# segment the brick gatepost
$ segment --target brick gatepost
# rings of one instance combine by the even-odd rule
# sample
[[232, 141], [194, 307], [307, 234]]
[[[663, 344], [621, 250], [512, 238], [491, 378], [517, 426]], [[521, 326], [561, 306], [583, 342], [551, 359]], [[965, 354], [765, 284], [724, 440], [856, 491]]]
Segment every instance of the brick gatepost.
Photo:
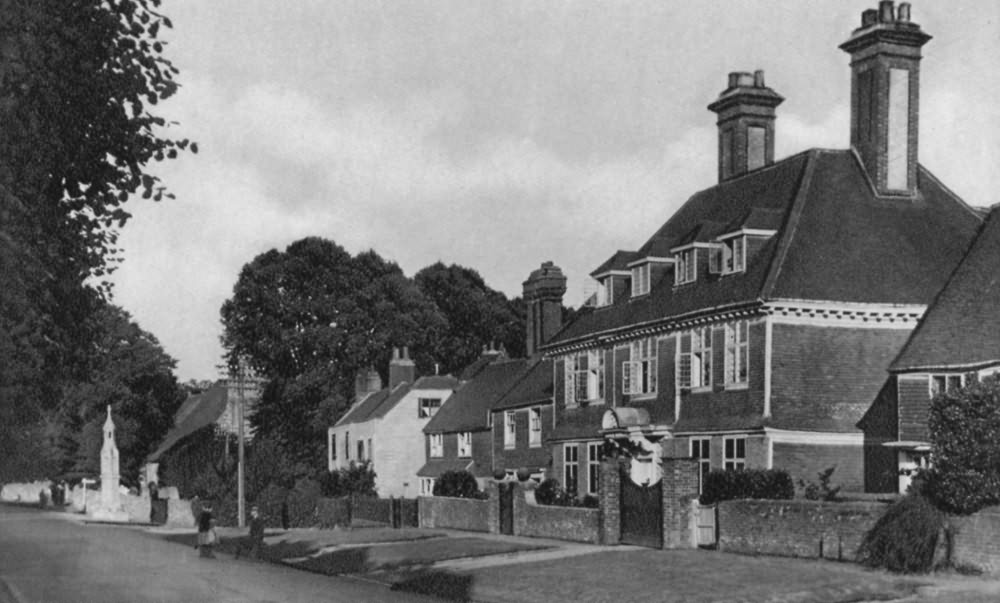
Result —
[[598, 493], [600, 514], [599, 519], [599, 531], [600, 543], [606, 545], [615, 545], [620, 544], [621, 535], [620, 512], [620, 464], [618, 458], [610, 458], [601, 462], [600, 471], [599, 489]]
[[699, 497], [699, 468], [697, 460], [690, 458], [662, 458], [663, 500], [663, 549], [697, 548], [696, 526], [692, 502]]
[[500, 501], [499, 484], [493, 480], [489, 480], [486, 485], [486, 491], [488, 495], [487, 516], [487, 521], [488, 529], [490, 534], [498, 534], [500, 531], [500, 513], [499, 509]]

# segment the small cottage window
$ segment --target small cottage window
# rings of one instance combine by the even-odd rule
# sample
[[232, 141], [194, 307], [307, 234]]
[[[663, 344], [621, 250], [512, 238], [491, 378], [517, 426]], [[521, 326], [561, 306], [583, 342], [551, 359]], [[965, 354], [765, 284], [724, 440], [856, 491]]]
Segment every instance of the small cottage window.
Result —
[[529, 409], [529, 446], [533, 447], [537, 447], [541, 445], [542, 438], [541, 437], [542, 431], [541, 408], [536, 408]]
[[443, 434], [432, 434], [429, 436], [430, 440], [430, 457], [443, 457]]
[[509, 449], [516, 447], [516, 415], [514, 411], [506, 411], [504, 414], [504, 448]]
[[677, 252], [676, 256], [675, 279], [675, 284], [678, 285], [694, 282], [697, 277], [697, 249], [693, 248]]
[[604, 394], [604, 353], [600, 350], [592, 350], [567, 357], [565, 363], [565, 401], [567, 406], [577, 406], [580, 402], [594, 404], [603, 402]]
[[746, 240], [746, 236], [736, 236], [723, 241], [722, 245], [722, 274], [728, 274], [745, 271]]
[[420, 398], [418, 401], [418, 418], [429, 418], [434, 416], [441, 406], [441, 399], [435, 398]]
[[457, 435], [457, 439], [458, 457], [462, 458], [471, 457], [472, 455], [472, 436], [471, 432], [463, 432], [458, 434]]
[[727, 471], [739, 471], [745, 469], [746, 465], [746, 437], [728, 437], [724, 439], [724, 469]]

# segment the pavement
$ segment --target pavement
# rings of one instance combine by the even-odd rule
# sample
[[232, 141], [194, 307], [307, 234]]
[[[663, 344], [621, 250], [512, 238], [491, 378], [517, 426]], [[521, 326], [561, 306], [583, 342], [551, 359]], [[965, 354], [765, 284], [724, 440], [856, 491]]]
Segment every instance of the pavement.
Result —
[[[847, 563], [775, 557], [756, 557], [700, 550], [664, 551], [631, 546], [600, 546], [563, 541], [453, 530], [409, 528], [364, 528], [267, 530], [264, 555], [270, 561], [316, 573], [341, 576], [382, 584], [394, 590], [429, 594], [449, 600], [465, 600], [497, 603], [570, 601], [577, 603], [616, 601], [695, 601], [716, 602], [819, 603], [886, 601], [909, 603], [977, 602], [1000, 601], [1000, 579], [943, 572], [925, 576], [900, 576]], [[193, 528], [130, 527], [167, 540], [190, 545], [196, 537]], [[236, 563], [253, 563], [234, 559], [232, 553], [247, 530], [221, 528], [220, 558]]]

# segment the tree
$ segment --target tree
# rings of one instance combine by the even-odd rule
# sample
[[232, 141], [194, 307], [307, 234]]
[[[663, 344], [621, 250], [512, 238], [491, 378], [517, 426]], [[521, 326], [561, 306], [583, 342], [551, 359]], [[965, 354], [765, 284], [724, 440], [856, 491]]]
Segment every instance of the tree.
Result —
[[[415, 350], [428, 349], [445, 323], [436, 308], [402, 272], [398, 266], [369, 251], [353, 257], [334, 242], [313, 236], [292, 243], [284, 251], [270, 250], [243, 267], [232, 296], [221, 309], [224, 331], [223, 342], [232, 361], [245, 356], [256, 373], [269, 380], [252, 421], [259, 433], [274, 435], [304, 477], [322, 465], [325, 457], [325, 431], [338, 418], [352, 399], [355, 372], [367, 366], [386, 367], [392, 347], [407, 345]], [[432, 366], [429, 355], [417, 355], [418, 368], [426, 372]]]
[[946, 511], [963, 514], [973, 513], [986, 506], [1000, 504], [1000, 378], [992, 377], [981, 382], [972, 380], [965, 388], [941, 392], [932, 400], [929, 419], [932, 467], [922, 475], [923, 491], [938, 507]]
[[447, 322], [447, 326], [431, 351], [441, 365], [441, 372], [448, 373], [459, 371], [477, 358], [484, 346], [503, 346], [511, 357], [521, 357], [525, 352], [525, 313], [523, 303], [519, 298], [514, 301], [508, 300], [504, 294], [489, 287], [475, 270], [454, 264], [447, 266], [439, 262], [420, 270], [413, 278], [422, 292], [435, 303]]
[[[24, 450], [23, 443], [38, 441], [41, 427], [56, 407], [65, 381], [86, 379], [84, 361], [91, 352], [92, 314], [100, 309], [100, 298], [110, 291], [103, 279], [117, 262], [117, 232], [130, 216], [123, 206], [135, 192], [157, 200], [169, 194], [145, 168], [151, 161], [171, 158], [190, 145], [187, 140], [173, 141], [159, 134], [168, 124], [149, 109], [176, 91], [176, 70], [164, 56], [159, 32], [171, 22], [155, 10], [159, 0], [9, 0], [0, 12], [0, 131], [0, 275], [0, 353], [5, 360], [0, 365], [0, 441], [11, 448], [0, 452], [0, 462], [7, 463], [9, 450]], [[17, 470], [23, 475], [41, 469], [24, 466]]]

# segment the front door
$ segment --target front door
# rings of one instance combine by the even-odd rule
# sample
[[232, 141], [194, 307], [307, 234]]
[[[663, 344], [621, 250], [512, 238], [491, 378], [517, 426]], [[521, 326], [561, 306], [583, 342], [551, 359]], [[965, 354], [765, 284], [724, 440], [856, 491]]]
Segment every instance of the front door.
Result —
[[621, 543], [656, 548], [662, 548], [662, 479], [653, 484], [642, 485], [634, 482], [628, 470], [623, 468], [621, 472], [621, 511], [620, 515], [621, 527]]

